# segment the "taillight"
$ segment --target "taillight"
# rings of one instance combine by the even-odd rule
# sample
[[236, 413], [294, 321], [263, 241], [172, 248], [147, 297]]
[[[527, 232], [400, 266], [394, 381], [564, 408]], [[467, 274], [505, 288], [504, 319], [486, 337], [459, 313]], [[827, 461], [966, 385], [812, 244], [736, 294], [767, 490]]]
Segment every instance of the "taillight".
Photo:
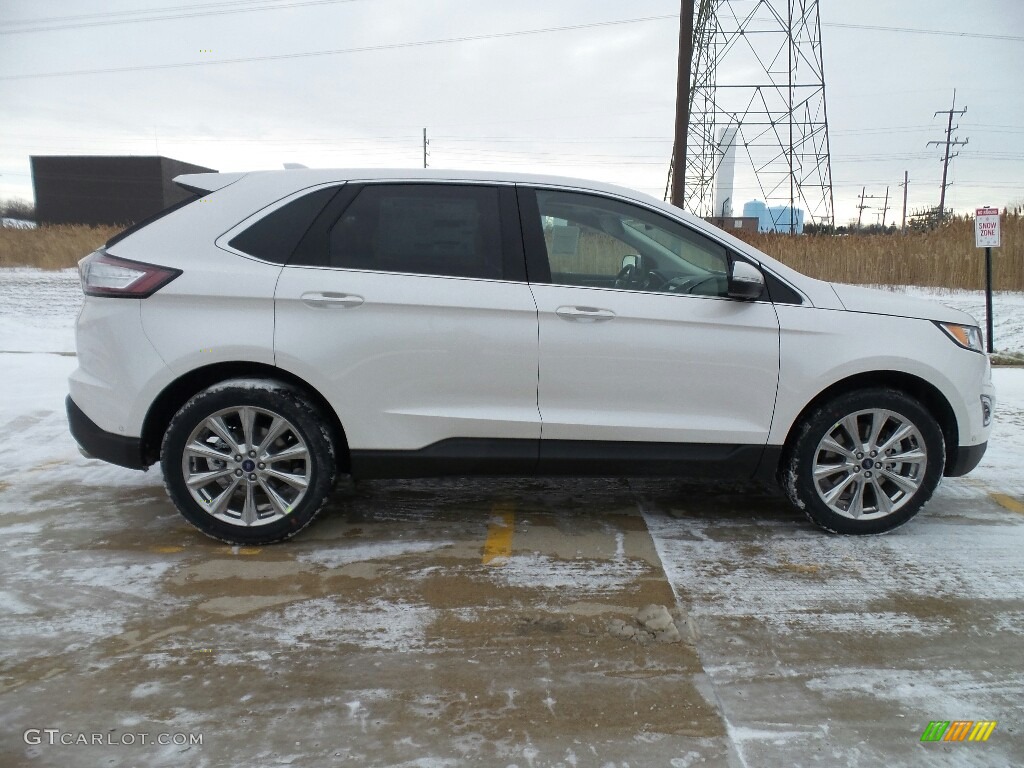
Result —
[[115, 297], [140, 299], [147, 298], [181, 274], [180, 270], [118, 258], [107, 254], [103, 248], [89, 255], [78, 264], [83, 291], [87, 296]]

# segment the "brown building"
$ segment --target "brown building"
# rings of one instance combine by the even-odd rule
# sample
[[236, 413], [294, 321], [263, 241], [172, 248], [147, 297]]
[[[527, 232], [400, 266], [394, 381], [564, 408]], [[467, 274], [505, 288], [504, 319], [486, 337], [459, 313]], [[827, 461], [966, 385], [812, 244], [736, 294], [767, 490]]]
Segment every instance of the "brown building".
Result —
[[734, 216], [724, 217], [719, 216], [717, 217], [705, 217], [705, 221], [728, 232], [739, 230], [743, 232], [756, 234], [759, 230], [759, 219], [756, 217]]
[[126, 225], [143, 220], [188, 197], [188, 193], [173, 183], [173, 178], [181, 174], [215, 172], [211, 169], [160, 156], [31, 156], [37, 221], [42, 224], [89, 224]]

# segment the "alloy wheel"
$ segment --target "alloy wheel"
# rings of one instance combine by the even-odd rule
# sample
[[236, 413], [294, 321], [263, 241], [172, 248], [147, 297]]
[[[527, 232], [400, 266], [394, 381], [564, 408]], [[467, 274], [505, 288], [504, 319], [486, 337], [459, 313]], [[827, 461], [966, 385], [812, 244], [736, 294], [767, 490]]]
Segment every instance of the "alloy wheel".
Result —
[[242, 406], [219, 410], [203, 419], [189, 435], [182, 453], [182, 473], [188, 491], [201, 508], [220, 521], [236, 526], [252, 527], [277, 522], [291, 513], [303, 499], [311, 483], [312, 465], [309, 448], [298, 429], [287, 419], [267, 409], [251, 406]]
[[813, 470], [814, 486], [821, 500], [833, 511], [845, 517], [857, 520], [879, 519], [895, 513], [914, 498], [922, 484], [928, 463], [927, 447], [920, 430], [911, 420], [894, 411], [883, 409], [869, 409], [852, 413], [834, 424], [819, 442], [814, 453]]

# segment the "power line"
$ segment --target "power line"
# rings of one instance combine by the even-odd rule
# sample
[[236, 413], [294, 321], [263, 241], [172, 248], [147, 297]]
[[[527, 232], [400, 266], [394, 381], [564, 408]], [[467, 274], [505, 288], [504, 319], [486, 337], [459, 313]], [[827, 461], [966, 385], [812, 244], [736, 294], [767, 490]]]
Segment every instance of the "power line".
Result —
[[195, 4], [182, 6], [169, 6], [128, 11], [112, 11], [96, 13], [49, 17], [42, 17], [2, 22], [3, 26], [22, 24], [30, 25], [61, 22], [100, 18], [132, 16], [153, 13], [213, 8], [227, 6], [250, 5], [254, 3], [267, 3], [278, 2], [282, 0], [228, 0], [224, 2]]
[[[67, 29], [124, 24], [228, 14], [354, 2], [360, 0], [304, 0], [297, 2], [284, 2], [280, 0], [228, 0], [223, 2], [176, 6], [169, 6], [131, 11], [120, 11], [53, 17], [41, 17], [3, 22], [0, 26], [0, 34], [12, 34], [53, 31]], [[1024, 42], [1024, 36], [1006, 35], [949, 30], [833, 22], [822, 22], [821, 26], [868, 31], [874, 31], [1020, 42]], [[674, 15], [662, 18], [679, 18]], [[151, 14], [167, 14], [158, 17]], [[771, 21], [759, 19], [751, 19], [755, 21]]]
[[539, 34], [572, 31], [678, 18], [672, 14], [532, 29], [409, 42], [385, 44], [331, 50], [214, 60], [80, 70], [19, 75], [0, 76], [0, 81], [36, 79], [77, 75], [88, 75], [184, 68], [263, 61], [282, 60], [398, 49], [435, 46], [440, 45], [494, 39], [511, 38]]
[[941, 30], [907, 27], [899, 27], [831, 22], [825, 22], [821, 26], [872, 31], [878, 31], [945, 36], [980, 39], [999, 40], [1019, 42], [1024, 42], [1024, 36], [1004, 35], [946, 30]]
[[[217, 10], [206, 10], [183, 13], [173, 13], [165, 15], [140, 18], [111, 19], [73, 23], [60, 23], [63, 19], [55, 18], [42, 26], [10, 29], [0, 28], [0, 35], [55, 31], [59, 30], [118, 25], [167, 20], [188, 19], [198, 17], [212, 16], [301, 7], [356, 2], [361, 0], [303, 0], [299, 2], [291, 2], [253, 7], [230, 8]], [[211, 6], [181, 6], [180, 9], [193, 8], [209, 8], [220, 5], [239, 5], [235, 3], [218, 3]], [[126, 12], [123, 15], [132, 14], [152, 13], [158, 10]], [[6, 22], [5, 26], [9, 24], [28, 24], [32, 22]], [[68, 19], [81, 18], [89, 18], [87, 15], [82, 17], [68, 17]]]

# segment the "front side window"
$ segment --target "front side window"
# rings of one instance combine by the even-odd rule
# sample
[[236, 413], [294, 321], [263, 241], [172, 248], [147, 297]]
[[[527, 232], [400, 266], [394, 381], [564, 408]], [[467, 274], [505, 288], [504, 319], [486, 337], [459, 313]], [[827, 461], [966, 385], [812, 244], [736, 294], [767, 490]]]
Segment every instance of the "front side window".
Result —
[[593, 195], [538, 189], [537, 200], [551, 274], [551, 281], [556, 284], [712, 296], [727, 296], [729, 257], [726, 248], [681, 224], [640, 207]]
[[497, 188], [483, 186], [435, 184], [372, 184], [365, 187], [334, 224], [329, 237], [331, 267], [472, 278], [503, 279], [503, 264], [498, 195]]

